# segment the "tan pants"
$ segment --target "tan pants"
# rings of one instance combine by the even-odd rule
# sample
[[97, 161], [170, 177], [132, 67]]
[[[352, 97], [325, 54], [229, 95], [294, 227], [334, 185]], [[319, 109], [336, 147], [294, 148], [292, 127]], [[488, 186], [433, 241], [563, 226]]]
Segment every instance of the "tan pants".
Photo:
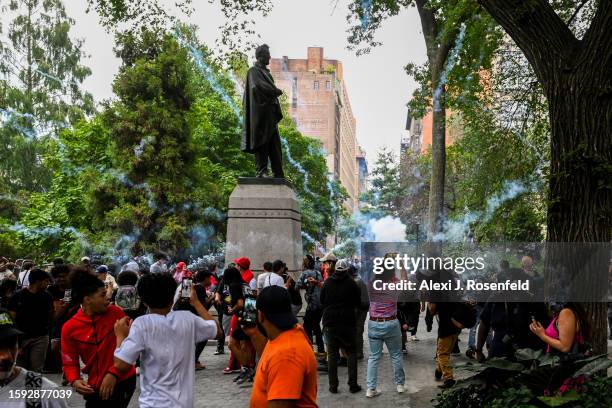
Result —
[[443, 377], [445, 380], [449, 379], [453, 379], [453, 373], [452, 368], [450, 362], [450, 355], [458, 338], [458, 334], [457, 334], [437, 339], [437, 350], [436, 354], [437, 358], [437, 369], [442, 372]]

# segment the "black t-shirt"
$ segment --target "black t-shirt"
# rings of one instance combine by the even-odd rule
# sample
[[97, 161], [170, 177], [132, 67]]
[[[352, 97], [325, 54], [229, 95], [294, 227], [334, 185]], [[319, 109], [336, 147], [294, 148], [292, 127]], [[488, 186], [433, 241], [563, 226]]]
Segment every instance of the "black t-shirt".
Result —
[[[302, 305], [302, 300], [300, 292], [295, 281], [296, 280], [291, 279], [291, 283], [287, 289], [290, 295], [292, 305]], [[285, 284], [289, 279], [289, 275], [285, 275], [287, 277], [283, 276]]]
[[16, 293], [11, 299], [8, 306], [8, 310], [16, 312], [16, 324], [19, 330], [25, 333], [25, 338], [43, 336], [49, 334], [49, 317], [53, 310], [53, 302], [52, 297], [46, 290], [35, 294], [24, 288]]
[[65, 291], [61, 289], [58, 285], [54, 284], [52, 284], [48, 286], [47, 291], [52, 297], [54, 301], [60, 300], [64, 298]]
[[235, 283], [230, 285], [229, 286], [229, 291], [231, 298], [231, 306], [233, 309], [241, 298], [244, 302], [245, 297], [245, 293], [247, 293], [248, 286], [242, 283]]
[[452, 314], [456, 307], [456, 303], [452, 302], [440, 302], [436, 304], [436, 309], [438, 316], [438, 337], [441, 338], [460, 333], [461, 329], [456, 326], [451, 320]]

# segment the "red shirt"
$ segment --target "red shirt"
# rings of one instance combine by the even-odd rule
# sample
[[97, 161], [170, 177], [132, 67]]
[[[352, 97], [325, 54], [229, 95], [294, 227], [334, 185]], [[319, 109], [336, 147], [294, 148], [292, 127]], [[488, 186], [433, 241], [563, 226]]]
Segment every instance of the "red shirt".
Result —
[[98, 391], [104, 377], [108, 373], [115, 375], [120, 382], [137, 374], [133, 366], [127, 373], [122, 374], [114, 368], [114, 353], [116, 346], [116, 339], [114, 331], [114, 325], [116, 321], [125, 316], [124, 312], [117, 306], [109, 305], [106, 312], [102, 315], [88, 316], [81, 309], [69, 320], [62, 326], [61, 349], [62, 363], [66, 379], [70, 383], [81, 378], [79, 362], [79, 356], [83, 361], [85, 365], [82, 371], [88, 375], [88, 384]]

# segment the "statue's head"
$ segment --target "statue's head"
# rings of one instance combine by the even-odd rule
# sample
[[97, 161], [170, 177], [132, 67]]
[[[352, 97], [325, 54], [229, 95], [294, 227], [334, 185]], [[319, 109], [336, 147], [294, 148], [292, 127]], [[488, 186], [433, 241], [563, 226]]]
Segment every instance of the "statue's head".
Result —
[[265, 66], [269, 65], [270, 59], [271, 58], [270, 53], [269, 47], [267, 44], [263, 44], [258, 47], [257, 48], [255, 54], [257, 61], [261, 64]]

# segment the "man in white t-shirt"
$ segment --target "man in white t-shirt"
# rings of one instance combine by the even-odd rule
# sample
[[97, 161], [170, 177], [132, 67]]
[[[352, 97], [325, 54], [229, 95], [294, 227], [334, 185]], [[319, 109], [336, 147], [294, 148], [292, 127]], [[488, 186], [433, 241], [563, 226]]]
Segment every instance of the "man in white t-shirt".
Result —
[[270, 286], [278, 286], [285, 287], [285, 283], [282, 277], [278, 274], [272, 271], [273, 269], [273, 264], [270, 262], [265, 262], [263, 266], [264, 272], [260, 274], [257, 278], [257, 289], [258, 293], [264, 288]]
[[[69, 389], [61, 389], [54, 383], [37, 373], [31, 372], [21, 367], [16, 366], [18, 352], [19, 337], [24, 334], [16, 328], [8, 312], [0, 310], [0, 408], [26, 408], [26, 401], [32, 402], [32, 406], [38, 406], [42, 408], [67, 408], [66, 400], [73, 392]], [[38, 390], [40, 397], [28, 400], [21, 396], [29, 392]]]
[[120, 320], [115, 324], [115, 333], [117, 337], [117, 348], [115, 352], [115, 367], [120, 371], [127, 371], [140, 356], [141, 366], [139, 407], [144, 408], [174, 407], [193, 408], [195, 352], [195, 344], [216, 337], [219, 330], [217, 321], [206, 310], [197, 297], [195, 288], [192, 289], [190, 304], [195, 308], [199, 317], [188, 311], [172, 311], [173, 299], [177, 284], [170, 273], [156, 273], [143, 276], [138, 282], [137, 289], [140, 299], [149, 307], [150, 313], [139, 317], [132, 322], [127, 317]]
[[24, 288], [25, 287], [29, 286], [29, 279], [30, 269], [34, 268], [34, 263], [30, 261], [25, 261], [22, 265], [22, 270], [19, 274], [18, 279], [18, 287]]

